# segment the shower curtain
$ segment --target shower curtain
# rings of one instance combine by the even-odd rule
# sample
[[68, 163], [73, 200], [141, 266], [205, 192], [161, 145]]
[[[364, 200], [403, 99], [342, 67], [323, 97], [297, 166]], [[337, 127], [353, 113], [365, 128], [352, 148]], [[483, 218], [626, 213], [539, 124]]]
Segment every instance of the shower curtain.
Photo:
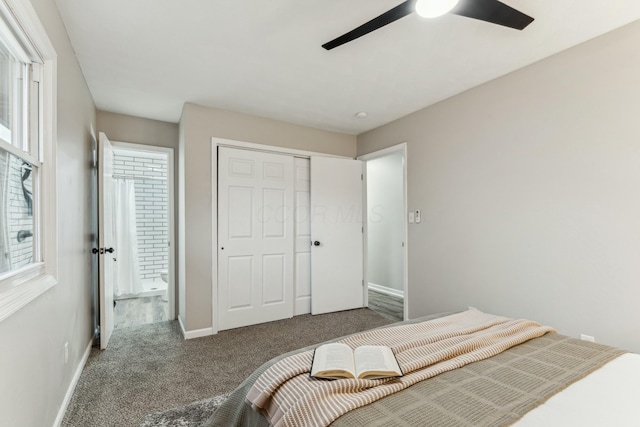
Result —
[[125, 179], [114, 179], [114, 225], [116, 250], [115, 255], [116, 260], [114, 275], [114, 296], [119, 297], [126, 295], [135, 295], [143, 291], [139, 264], [136, 219], [135, 186], [133, 180]]

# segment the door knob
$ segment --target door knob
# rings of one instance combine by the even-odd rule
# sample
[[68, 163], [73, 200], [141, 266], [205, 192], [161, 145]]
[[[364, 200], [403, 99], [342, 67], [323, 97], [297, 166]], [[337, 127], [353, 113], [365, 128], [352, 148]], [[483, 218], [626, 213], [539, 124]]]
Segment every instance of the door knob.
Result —
[[113, 253], [114, 252], [114, 248], [110, 247], [112, 248], [109, 248], [105, 249], [105, 252], [109, 253]]
[[97, 248], [92, 248], [92, 254], [97, 254], [101, 251]]
[[320, 242], [316, 240], [316, 241], [313, 242], [313, 245], [316, 246], [320, 246]]

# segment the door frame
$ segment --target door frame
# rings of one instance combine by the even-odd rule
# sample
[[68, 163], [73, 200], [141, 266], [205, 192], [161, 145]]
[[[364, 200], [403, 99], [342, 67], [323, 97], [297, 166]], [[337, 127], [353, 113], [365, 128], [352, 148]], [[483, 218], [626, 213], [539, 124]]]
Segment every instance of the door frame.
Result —
[[[365, 208], [367, 205], [367, 172], [366, 163], [367, 161], [383, 157], [392, 153], [401, 152], [403, 157], [403, 210], [404, 214], [403, 229], [403, 234], [404, 246], [402, 251], [403, 257], [403, 290], [404, 294], [403, 309], [403, 314], [404, 320], [409, 319], [408, 306], [407, 302], [409, 293], [408, 286], [408, 226], [407, 222], [408, 214], [407, 191], [407, 143], [403, 142], [374, 152], [359, 156], [356, 158], [365, 162], [364, 173], [364, 189], [363, 193], [364, 201], [363, 201]], [[364, 249], [363, 253], [364, 265], [364, 279], [368, 289], [368, 221], [366, 217], [367, 208], [363, 209], [365, 217], [363, 220], [364, 230]], [[365, 306], [368, 306], [368, 292], [365, 292]]]
[[[212, 281], [211, 287], [212, 291], [211, 301], [212, 307], [212, 327], [210, 331], [208, 329], [206, 335], [213, 334], [217, 334], [219, 330], [218, 313], [217, 307], [218, 301], [217, 295], [218, 289], [218, 223], [217, 219], [218, 215], [218, 147], [224, 147], [278, 154], [282, 154], [305, 158], [309, 158], [313, 156], [318, 156], [354, 159], [352, 157], [281, 147], [215, 137], [211, 137], [212, 146], [211, 161], [211, 184], [212, 192], [211, 196], [212, 210], [212, 261], [211, 263], [212, 269], [211, 273]], [[296, 298], [295, 291], [295, 282], [294, 285], [294, 303]]]
[[167, 155], [167, 174], [168, 216], [169, 253], [168, 274], [168, 286], [167, 291], [169, 310], [169, 320], [174, 320], [176, 316], [176, 268], [175, 251], [177, 243], [177, 237], [175, 231], [175, 194], [174, 183], [175, 179], [174, 170], [174, 149], [172, 148], [118, 141], [111, 141], [111, 144], [114, 149], [121, 149], [133, 151], [162, 153]]

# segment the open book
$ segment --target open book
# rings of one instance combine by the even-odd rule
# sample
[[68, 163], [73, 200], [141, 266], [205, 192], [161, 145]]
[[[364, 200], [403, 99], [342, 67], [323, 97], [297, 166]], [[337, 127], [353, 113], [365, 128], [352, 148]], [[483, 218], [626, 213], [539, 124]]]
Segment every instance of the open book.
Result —
[[353, 350], [347, 345], [340, 343], [332, 343], [319, 346], [315, 351], [311, 369], [311, 376], [318, 378], [329, 379], [349, 378], [368, 379], [375, 379], [402, 376], [402, 372], [395, 356], [390, 348], [385, 346], [361, 346]]

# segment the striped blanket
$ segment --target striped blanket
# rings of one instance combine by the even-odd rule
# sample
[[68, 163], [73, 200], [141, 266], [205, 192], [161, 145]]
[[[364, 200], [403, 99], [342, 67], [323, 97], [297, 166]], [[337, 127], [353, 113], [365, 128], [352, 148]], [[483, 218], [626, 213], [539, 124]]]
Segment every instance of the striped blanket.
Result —
[[436, 375], [491, 357], [509, 348], [554, 330], [531, 321], [511, 319], [471, 310], [430, 321], [368, 331], [348, 337], [340, 341], [354, 348], [363, 345], [386, 345], [392, 348], [405, 375], [399, 378], [372, 380], [347, 379], [332, 381], [314, 379], [309, 375], [313, 354], [312, 350], [290, 356], [273, 365], [260, 376], [247, 395], [247, 402], [268, 419], [272, 426], [326, 426], [342, 415], [353, 409], [361, 407]]

